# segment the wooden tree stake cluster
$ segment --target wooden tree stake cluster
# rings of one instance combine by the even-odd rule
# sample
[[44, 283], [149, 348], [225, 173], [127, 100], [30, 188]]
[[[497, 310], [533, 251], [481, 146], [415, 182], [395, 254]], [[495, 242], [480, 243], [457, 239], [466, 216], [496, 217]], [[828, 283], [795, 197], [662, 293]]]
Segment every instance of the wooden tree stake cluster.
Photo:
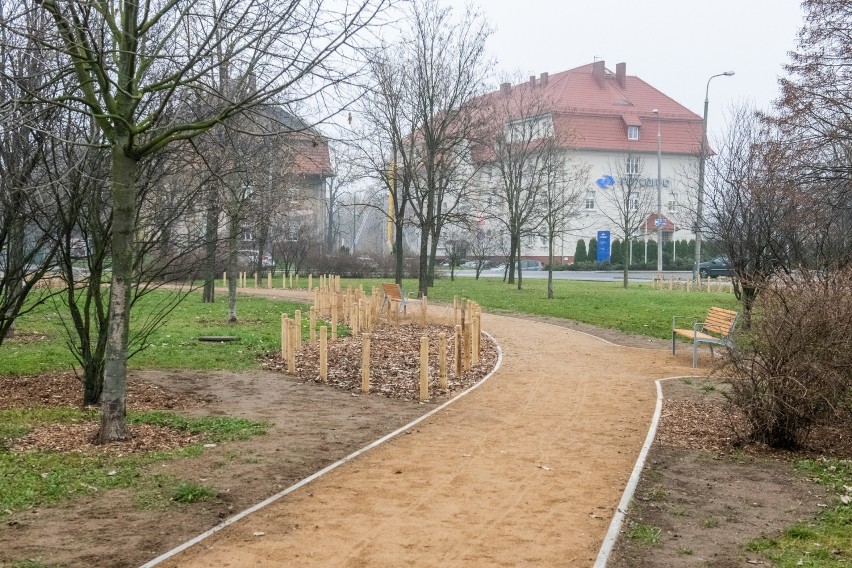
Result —
[[657, 276], [652, 281], [652, 288], [656, 290], [676, 290], [714, 292], [720, 292], [733, 293], [733, 280], [723, 277], [719, 277], [713, 280], [709, 277], [703, 279], [699, 276], [698, 281], [694, 283], [689, 278], [685, 279], [679, 278]]
[[364, 333], [362, 336], [362, 378], [361, 389], [363, 393], [369, 393], [370, 387], [370, 341], [371, 337], [369, 333]]
[[453, 320], [456, 329], [455, 346], [455, 371], [457, 375], [469, 370], [473, 366], [478, 364], [480, 360], [481, 350], [481, 309], [479, 305], [472, 301], [454, 297]]

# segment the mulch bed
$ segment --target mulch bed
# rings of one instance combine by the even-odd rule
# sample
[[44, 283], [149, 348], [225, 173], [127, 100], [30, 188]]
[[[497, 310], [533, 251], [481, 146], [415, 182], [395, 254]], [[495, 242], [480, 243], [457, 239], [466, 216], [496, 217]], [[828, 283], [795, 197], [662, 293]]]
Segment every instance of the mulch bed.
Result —
[[[429, 390], [435, 398], [466, 389], [478, 381], [495, 366], [498, 355], [496, 346], [490, 338], [484, 334], [480, 337], [482, 351], [479, 364], [457, 376], [453, 373], [455, 357], [453, 326], [433, 324], [427, 325], [404, 323], [397, 325], [383, 323], [376, 326], [371, 334], [371, 355], [370, 392], [397, 399], [419, 400], [419, 373], [420, 341], [423, 336], [429, 337], [430, 352], [429, 361]], [[361, 382], [362, 338], [345, 337], [328, 344], [328, 383], [339, 388], [360, 393]], [[319, 382], [319, 347], [305, 341], [296, 358], [296, 375], [300, 380], [308, 382]], [[442, 332], [447, 335], [448, 386], [446, 390], [439, 388], [439, 365], [438, 354], [439, 336]], [[286, 362], [281, 359], [279, 351], [264, 356], [262, 364], [266, 369], [286, 372]]]

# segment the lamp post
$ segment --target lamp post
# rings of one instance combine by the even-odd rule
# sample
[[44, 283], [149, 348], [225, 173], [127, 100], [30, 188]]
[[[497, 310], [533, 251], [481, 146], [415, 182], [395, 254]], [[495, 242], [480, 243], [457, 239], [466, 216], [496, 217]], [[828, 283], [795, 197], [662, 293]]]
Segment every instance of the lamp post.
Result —
[[713, 75], [707, 80], [705, 92], [705, 97], [703, 113], [702, 135], [700, 147], [697, 201], [695, 236], [695, 254], [693, 272], [693, 281], [697, 281], [699, 274], [699, 264], [701, 261], [701, 233], [703, 222], [703, 198], [705, 167], [707, 148], [707, 130], [709, 99], [709, 86], [713, 78], [721, 76], [729, 77], [734, 75], [735, 71], [727, 71]]
[[656, 115], [658, 120], [657, 147], [657, 218], [655, 222], [657, 231], [657, 269], [659, 275], [663, 270], [663, 254], [662, 229], [663, 225], [662, 221], [663, 217], [662, 208], [662, 188], [661, 165], [661, 124], [660, 113], [658, 109], [655, 109], [651, 112]]

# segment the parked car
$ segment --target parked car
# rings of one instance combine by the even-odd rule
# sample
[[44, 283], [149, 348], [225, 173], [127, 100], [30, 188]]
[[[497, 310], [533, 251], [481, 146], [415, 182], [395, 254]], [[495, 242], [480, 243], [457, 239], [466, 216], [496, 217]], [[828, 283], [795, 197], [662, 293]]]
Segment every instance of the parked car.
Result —
[[729, 260], [725, 257], [717, 257], [710, 260], [699, 264], [699, 275], [703, 278], [711, 277], [716, 278], [720, 276], [733, 276], [734, 272]]
[[521, 260], [520, 263], [520, 269], [523, 271], [539, 271], [543, 270], [543, 265], [540, 261], [536, 260]]

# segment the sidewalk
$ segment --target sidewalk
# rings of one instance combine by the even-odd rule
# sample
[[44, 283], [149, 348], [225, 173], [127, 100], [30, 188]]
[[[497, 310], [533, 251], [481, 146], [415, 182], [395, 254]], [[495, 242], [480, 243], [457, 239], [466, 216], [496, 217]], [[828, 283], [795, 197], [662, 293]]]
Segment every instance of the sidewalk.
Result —
[[335, 566], [358, 567], [397, 566], [592, 566], [645, 437], [655, 404], [654, 379], [692, 373], [688, 356], [673, 358], [668, 351], [620, 347], [581, 333], [544, 323], [483, 314], [483, 329], [494, 336], [503, 349], [503, 366], [485, 384], [420, 425], [173, 557], [161, 566]]

